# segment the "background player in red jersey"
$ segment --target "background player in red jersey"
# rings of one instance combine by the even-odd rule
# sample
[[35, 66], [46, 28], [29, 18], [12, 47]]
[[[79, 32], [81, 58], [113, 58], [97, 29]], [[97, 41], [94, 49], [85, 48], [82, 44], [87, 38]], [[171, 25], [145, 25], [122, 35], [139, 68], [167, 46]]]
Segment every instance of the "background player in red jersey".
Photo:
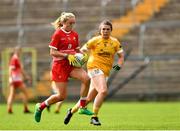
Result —
[[12, 105], [15, 95], [15, 91], [18, 89], [23, 92], [24, 96], [23, 98], [24, 108], [24, 113], [30, 113], [29, 109], [28, 108], [28, 94], [25, 83], [24, 84], [23, 79], [26, 79], [30, 81], [30, 77], [26, 74], [23, 68], [23, 66], [21, 62], [20, 63], [20, 59], [19, 57], [21, 52], [21, 48], [20, 47], [16, 47], [14, 50], [13, 56], [12, 57], [10, 61], [9, 70], [9, 75], [10, 87], [10, 91], [7, 102], [7, 109], [9, 114], [12, 114], [13, 113], [12, 109]]
[[[81, 107], [85, 107], [86, 96], [88, 92], [89, 88], [89, 78], [86, 72], [83, 68], [78, 68], [73, 66], [77, 63], [77, 60], [74, 54], [79, 51], [79, 41], [78, 34], [74, 31], [72, 30], [75, 23], [75, 15], [72, 13], [63, 12], [59, 18], [53, 23], [53, 25], [56, 29], [52, 37], [51, 41], [49, 45], [50, 49], [50, 54], [53, 58], [52, 66], [51, 75], [52, 82], [54, 82], [54, 88], [56, 88], [57, 93], [52, 95], [47, 99], [44, 102], [36, 104], [34, 117], [36, 122], [40, 122], [41, 118], [41, 115], [44, 108], [60, 101], [62, 101], [66, 98], [67, 94], [67, 86], [68, 78], [70, 77], [75, 78], [81, 81], [82, 82], [81, 86], [80, 97], [81, 95], [80, 101], [80, 105]], [[91, 114], [93, 113], [84, 108], [84, 110], [87, 114]]]

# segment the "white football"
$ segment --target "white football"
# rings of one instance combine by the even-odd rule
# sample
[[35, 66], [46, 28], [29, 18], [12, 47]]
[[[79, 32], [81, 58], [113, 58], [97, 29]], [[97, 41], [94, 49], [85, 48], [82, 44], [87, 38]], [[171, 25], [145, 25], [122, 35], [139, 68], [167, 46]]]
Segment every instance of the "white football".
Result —
[[75, 56], [78, 62], [75, 66], [76, 67], [82, 67], [84, 63], [82, 60], [83, 58], [83, 54], [81, 53], [76, 53]]

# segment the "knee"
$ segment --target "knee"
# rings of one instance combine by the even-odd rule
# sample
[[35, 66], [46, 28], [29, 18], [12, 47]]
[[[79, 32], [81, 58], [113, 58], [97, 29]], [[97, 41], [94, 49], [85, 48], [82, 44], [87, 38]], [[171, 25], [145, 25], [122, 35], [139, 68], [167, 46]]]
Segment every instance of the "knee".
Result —
[[7, 101], [7, 105], [8, 104], [12, 103], [12, 99], [8, 99]]
[[82, 78], [82, 82], [86, 84], [89, 84], [90, 80], [89, 76], [87, 75], [86, 75]]
[[59, 94], [55, 97], [57, 98], [57, 102], [65, 100], [66, 96], [67, 95], [61, 95]]
[[107, 89], [105, 89], [99, 92], [99, 93], [104, 96], [107, 96], [108, 92]]

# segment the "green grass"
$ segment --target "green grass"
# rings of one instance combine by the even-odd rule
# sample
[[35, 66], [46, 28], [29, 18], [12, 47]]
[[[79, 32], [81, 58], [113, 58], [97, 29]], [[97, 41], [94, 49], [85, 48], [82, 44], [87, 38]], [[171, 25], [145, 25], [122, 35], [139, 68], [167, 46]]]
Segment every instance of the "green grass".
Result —
[[[54, 106], [49, 114], [46, 109], [44, 110], [41, 122], [35, 123], [33, 114], [23, 114], [22, 112], [23, 108], [22, 104], [14, 104], [13, 111], [14, 109], [14, 114], [10, 115], [6, 113], [6, 105], [0, 104], [0, 130], [10, 130], [14, 129], [19, 130], [133, 130], [180, 130], [180, 102], [162, 102], [164, 103], [158, 102], [138, 103], [132, 102], [105, 102], [100, 112], [99, 117], [102, 124], [101, 126], [94, 126], [89, 123], [90, 117], [88, 116], [80, 115], [76, 113], [72, 118], [71, 122], [67, 125], [64, 125], [63, 120], [67, 109], [75, 103], [64, 103], [60, 114], [54, 114]], [[30, 104], [30, 109], [34, 112], [34, 104]], [[91, 109], [92, 105], [89, 105], [89, 109]]]

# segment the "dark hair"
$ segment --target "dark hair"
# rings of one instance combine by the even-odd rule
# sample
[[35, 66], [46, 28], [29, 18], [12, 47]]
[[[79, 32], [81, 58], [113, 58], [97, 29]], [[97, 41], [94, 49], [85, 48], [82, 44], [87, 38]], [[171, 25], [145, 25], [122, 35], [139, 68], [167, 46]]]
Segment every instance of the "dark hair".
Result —
[[99, 32], [101, 30], [101, 26], [104, 25], [109, 25], [111, 29], [112, 32], [113, 29], [112, 24], [109, 20], [105, 20], [101, 22], [99, 26]]

